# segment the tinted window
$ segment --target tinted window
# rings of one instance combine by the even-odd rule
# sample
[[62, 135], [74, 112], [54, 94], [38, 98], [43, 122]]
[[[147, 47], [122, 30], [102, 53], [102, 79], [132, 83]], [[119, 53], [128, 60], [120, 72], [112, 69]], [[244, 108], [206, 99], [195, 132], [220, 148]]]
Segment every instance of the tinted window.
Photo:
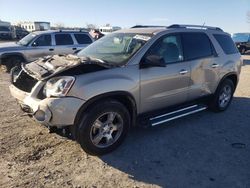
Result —
[[92, 41], [88, 35], [84, 34], [74, 34], [74, 35], [76, 39], [78, 44], [88, 44], [92, 43]]
[[51, 46], [51, 35], [43, 35], [39, 37], [34, 41], [33, 45], [36, 46]]
[[185, 33], [183, 34], [182, 35], [183, 43], [183, 47], [184, 51], [185, 59], [188, 60], [206, 57], [211, 56], [213, 53], [211, 43], [208, 37], [205, 33]]
[[231, 54], [238, 53], [238, 51], [231, 37], [227, 35], [218, 34], [214, 34], [214, 36], [218, 43], [219, 43], [225, 54]]
[[148, 55], [156, 55], [161, 57], [164, 59], [165, 63], [169, 63], [178, 62], [183, 60], [183, 56], [181, 42], [180, 36], [176, 35], [171, 35], [173, 36], [167, 36], [163, 37], [154, 44], [147, 54]]
[[10, 29], [9, 28], [4, 26], [0, 26], [0, 31], [10, 31]]
[[55, 37], [56, 45], [72, 45], [73, 43], [73, 41], [70, 34], [56, 34]]

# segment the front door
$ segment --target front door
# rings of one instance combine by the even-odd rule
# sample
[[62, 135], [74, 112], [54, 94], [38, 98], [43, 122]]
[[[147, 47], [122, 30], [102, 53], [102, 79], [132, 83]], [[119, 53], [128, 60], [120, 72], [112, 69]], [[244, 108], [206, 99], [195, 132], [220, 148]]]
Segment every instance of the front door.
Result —
[[[188, 93], [190, 80], [190, 65], [183, 61], [183, 52], [181, 43], [181, 39], [180, 35], [166, 35], [157, 40], [144, 56], [156, 55], [163, 58], [166, 65], [166, 67], [153, 67], [155, 66], [140, 69], [140, 112], [142, 113], [182, 103], [186, 101]], [[143, 60], [141, 63], [143, 64]]]
[[52, 46], [52, 42], [51, 35], [49, 34], [45, 34], [40, 36], [31, 43], [30, 46], [27, 47], [26, 55], [28, 59], [28, 61], [32, 61], [44, 56], [51, 55], [53, 54], [53, 50], [51, 50]]

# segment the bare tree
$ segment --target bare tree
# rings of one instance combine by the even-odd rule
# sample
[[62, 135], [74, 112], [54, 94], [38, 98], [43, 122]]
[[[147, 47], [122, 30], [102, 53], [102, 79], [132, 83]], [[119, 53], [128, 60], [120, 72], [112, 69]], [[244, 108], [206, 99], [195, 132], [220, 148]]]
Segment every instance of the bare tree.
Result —
[[248, 11], [247, 14], [247, 23], [249, 23], [250, 25], [250, 11]]
[[86, 23], [86, 28], [90, 30], [93, 29], [97, 29], [97, 26], [94, 24]]
[[55, 29], [61, 29], [65, 28], [65, 27], [64, 23], [60, 22], [54, 24]]

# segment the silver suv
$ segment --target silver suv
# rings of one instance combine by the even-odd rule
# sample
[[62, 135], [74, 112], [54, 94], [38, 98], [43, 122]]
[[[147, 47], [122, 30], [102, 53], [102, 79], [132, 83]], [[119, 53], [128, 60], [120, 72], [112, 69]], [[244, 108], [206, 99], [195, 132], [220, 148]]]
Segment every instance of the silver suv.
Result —
[[53, 31], [39, 31], [31, 33], [19, 41], [15, 42], [1, 43], [0, 46], [0, 65], [8, 72], [14, 66], [24, 62], [30, 62], [35, 60], [41, 57], [49, 55], [62, 54], [72, 54], [84, 48], [93, 42], [93, 38], [91, 37], [87, 31], [67, 31], [55, 30]]
[[50, 127], [55, 127], [59, 128], [68, 127], [72, 136], [79, 142], [83, 149], [89, 153], [100, 155], [111, 151], [121, 144], [130, 127], [137, 125], [144, 126], [153, 126], [160, 125], [172, 120], [210, 108], [214, 111], [218, 112], [226, 110], [231, 101], [238, 82], [242, 64], [241, 57], [230, 36], [219, 28], [202, 26], [178, 25], [173, 25], [168, 27], [136, 28], [117, 31], [100, 39], [81, 51], [75, 56], [54, 56], [40, 59], [31, 63], [23, 65], [21, 69], [17, 68], [12, 71], [12, 84], [10, 88], [11, 93], [20, 103], [22, 109], [40, 123]]

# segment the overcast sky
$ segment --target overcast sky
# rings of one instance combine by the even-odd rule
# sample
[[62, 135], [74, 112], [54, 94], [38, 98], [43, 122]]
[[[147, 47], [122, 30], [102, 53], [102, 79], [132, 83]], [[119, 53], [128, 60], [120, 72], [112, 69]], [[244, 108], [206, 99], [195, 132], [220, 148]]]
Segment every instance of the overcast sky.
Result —
[[98, 26], [102, 26], [109, 22], [112, 26], [130, 27], [137, 24], [160, 25], [169, 25], [174, 23], [197, 24], [203, 24], [220, 27], [229, 33], [240, 32], [250, 32], [250, 23], [247, 23], [247, 11], [250, 11], [250, 0], [211, 0], [209, 1], [201, 0], [121, 0], [41, 0], [0, 0], [0, 19], [6, 21], [14, 22], [19, 21], [49, 21], [52, 25], [56, 23], [64, 23], [65, 26], [74, 27], [84, 27], [88, 23], [94, 24]]

